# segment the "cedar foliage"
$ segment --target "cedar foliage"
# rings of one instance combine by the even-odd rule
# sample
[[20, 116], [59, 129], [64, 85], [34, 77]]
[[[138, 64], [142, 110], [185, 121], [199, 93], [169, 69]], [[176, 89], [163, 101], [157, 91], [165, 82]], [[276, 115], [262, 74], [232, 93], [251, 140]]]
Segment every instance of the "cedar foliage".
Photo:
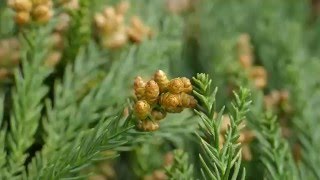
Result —
[[[105, 47], [104, 38], [112, 39], [113, 32], [104, 37], [97, 27], [96, 13], [103, 13], [110, 18], [116, 12], [106, 11], [106, 7], [118, 7], [121, 0], [70, 0], [50, 0], [51, 4], [45, 4], [54, 11], [46, 23], [36, 22], [32, 11], [28, 23], [22, 26], [17, 24], [16, 14], [22, 9], [28, 11], [28, 7], [13, 8], [14, 4], [23, 0], [2, 0], [0, 4], [0, 179], [156, 179], [311, 179], [320, 179], [320, 151], [320, 112], [320, 97], [318, 73], [320, 69], [319, 22], [320, 9], [318, 0], [245, 0], [241, 1], [225, 0], [131, 0], [129, 9], [114, 21], [126, 28], [115, 31], [125, 33], [130, 26], [131, 32], [120, 48]], [[136, 76], [149, 77], [158, 69], [165, 71], [170, 78], [185, 76], [192, 80], [193, 90], [192, 96], [196, 98], [198, 103], [195, 109], [167, 115], [160, 123], [160, 128], [153, 132], [143, 132], [136, 128], [136, 118], [134, 111], [133, 81]], [[247, 37], [246, 56], [241, 57], [239, 51], [239, 38]], [[136, 15], [142, 22], [130, 22]], [[243, 66], [243, 60], [250, 61], [250, 66]], [[61, 23], [61, 14], [69, 17]]]

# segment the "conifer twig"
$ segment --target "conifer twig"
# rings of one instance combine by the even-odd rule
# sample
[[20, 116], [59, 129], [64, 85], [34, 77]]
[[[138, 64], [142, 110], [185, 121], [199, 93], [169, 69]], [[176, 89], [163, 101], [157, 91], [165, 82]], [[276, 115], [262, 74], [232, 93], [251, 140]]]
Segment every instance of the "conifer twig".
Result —
[[179, 150], [175, 150], [173, 154], [174, 154], [174, 160], [173, 164], [167, 167], [165, 167], [167, 176], [168, 176], [170, 180], [189, 180], [193, 179], [193, 165], [189, 163], [188, 155], [184, 152], [183, 151], [178, 149]]
[[[252, 103], [249, 99], [250, 93], [247, 89], [241, 88], [239, 94], [234, 93], [235, 97], [232, 107], [230, 116], [230, 125], [225, 136], [226, 141], [221, 150], [218, 144], [220, 144], [219, 140], [220, 126], [224, 109], [223, 107], [217, 115], [215, 115], [215, 96], [217, 92], [217, 88], [211, 93], [211, 80], [208, 75], [202, 74], [197, 74], [197, 77], [193, 78], [194, 84], [194, 93], [197, 98], [198, 96], [199, 104], [199, 109], [195, 112], [199, 115], [203, 122], [201, 129], [206, 136], [205, 137], [198, 135], [201, 141], [202, 146], [204, 150], [204, 154], [200, 154], [200, 160], [202, 165], [201, 172], [204, 179], [215, 179], [219, 180], [221, 179], [226, 180], [230, 178], [236, 179], [240, 176], [239, 172], [241, 163], [241, 146], [238, 142], [240, 127], [241, 122], [245, 119], [245, 115], [249, 110], [249, 105]], [[242, 172], [241, 179], [245, 179], [245, 171], [243, 168]]]
[[267, 179], [299, 179], [298, 177], [297, 170], [294, 163], [291, 153], [290, 148], [288, 144], [281, 134], [281, 130], [276, 117], [270, 114], [266, 114], [262, 119], [259, 130], [258, 128], [256, 133], [259, 141], [261, 145], [259, 147], [261, 150], [261, 156], [260, 158], [263, 164], [267, 171], [266, 176]]
[[[47, 41], [46, 43], [49, 28], [42, 28], [38, 29], [31, 29], [26, 35], [31, 42], [27, 43], [24, 42], [25, 53], [23, 53], [22, 64], [22, 71], [16, 70], [14, 75], [15, 77], [15, 88], [12, 95], [13, 103], [12, 113], [10, 119], [10, 130], [7, 135], [7, 140], [9, 152], [8, 157], [8, 177], [9, 179], [19, 175], [24, 169], [24, 165], [25, 161], [28, 156], [26, 152], [32, 145], [34, 142], [34, 136], [37, 130], [40, 118], [41, 118], [42, 104], [42, 100], [46, 95], [48, 91], [47, 87], [43, 85], [43, 81], [48, 77], [52, 70], [48, 67], [44, 66], [44, 59], [47, 54], [48, 46]], [[26, 40], [23, 37], [22, 40]]]

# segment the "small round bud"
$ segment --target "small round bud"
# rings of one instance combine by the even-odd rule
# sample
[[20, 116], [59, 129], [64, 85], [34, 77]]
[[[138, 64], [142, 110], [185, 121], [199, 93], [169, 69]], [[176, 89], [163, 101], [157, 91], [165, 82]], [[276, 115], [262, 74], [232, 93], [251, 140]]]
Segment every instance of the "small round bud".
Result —
[[147, 82], [145, 88], [145, 94], [144, 96], [148, 103], [152, 104], [157, 102], [159, 95], [160, 92], [158, 84], [153, 80], [151, 80]]
[[189, 108], [193, 108], [197, 105], [197, 101], [194, 97], [190, 95], [185, 93], [181, 93], [180, 95], [181, 99], [181, 106], [184, 107]]
[[115, 10], [113, 7], [106, 7], [103, 13], [105, 14], [103, 15], [107, 18], [113, 19], [116, 15]]
[[167, 113], [165, 112], [154, 110], [152, 110], [151, 114], [154, 119], [157, 120], [161, 120], [165, 118]]
[[62, 54], [61, 56], [61, 53], [59, 51], [55, 51], [51, 53], [45, 61], [44, 64], [46, 67], [50, 67], [52, 68], [54, 67], [60, 62]]
[[134, 88], [135, 94], [138, 100], [140, 100], [144, 97], [145, 89], [145, 85], [146, 85], [142, 78], [139, 76], [137, 76], [134, 81]]
[[63, 47], [63, 38], [61, 34], [56, 32], [54, 33], [51, 35], [50, 34], [50, 38], [54, 47], [58, 49], [62, 49]]
[[179, 106], [181, 102], [180, 98], [180, 94], [172, 94], [168, 92], [163, 94], [162, 94], [160, 98], [160, 103], [163, 108], [168, 112], [170, 112], [175, 113], [179, 111], [181, 112], [182, 110], [181, 106], [180, 108]]
[[182, 77], [181, 80], [182, 81], [184, 85], [183, 92], [187, 93], [191, 93], [193, 88], [192, 87], [191, 81], [187, 78], [186, 77]]
[[142, 22], [137, 16], [133, 16], [131, 19], [131, 26], [127, 29], [127, 33], [129, 37], [130, 40], [135, 43], [139, 43], [142, 42], [143, 39], [150, 36], [151, 35], [151, 31], [149, 27], [145, 26]]
[[17, 12], [15, 16], [15, 22], [19, 25], [24, 25], [28, 23], [29, 21], [30, 23], [30, 16], [29, 12], [25, 11], [19, 11], [21, 12]]
[[102, 29], [106, 23], [106, 19], [101, 13], [97, 13], [94, 17], [94, 19], [96, 26], [100, 29]]
[[259, 89], [264, 88], [267, 84], [267, 73], [265, 69], [261, 66], [255, 66], [257, 67], [253, 67], [250, 73], [250, 77], [253, 79], [254, 83], [255, 86]]
[[251, 142], [255, 137], [255, 135], [252, 131], [248, 130], [245, 130], [241, 132], [239, 138], [238, 137], [238, 142], [242, 143], [243, 144], [247, 144]]
[[0, 80], [2, 80], [8, 78], [8, 77], [10, 74], [10, 73], [7, 69], [3, 68], [0, 68]]
[[60, 32], [64, 32], [69, 28], [69, 24], [71, 19], [69, 14], [65, 13], [63, 13], [58, 16], [58, 21], [55, 27], [55, 31]]
[[52, 17], [53, 13], [49, 8], [48, 6], [44, 5], [38, 5], [40, 6], [36, 6], [32, 13], [33, 17], [34, 18], [36, 22], [43, 23], [44, 23], [48, 22], [51, 17]]
[[279, 100], [281, 103], [286, 102], [289, 100], [289, 95], [290, 97], [289, 91], [285, 90], [281, 90], [283, 91], [280, 91], [280, 95]]
[[158, 70], [154, 75], [154, 79], [157, 84], [159, 85], [160, 91], [161, 92], [165, 92], [167, 89], [167, 87], [170, 81], [168, 79], [166, 75], [162, 70]]
[[172, 79], [169, 83], [168, 88], [169, 92], [174, 93], [172, 94], [177, 94], [183, 92], [184, 88], [184, 84], [182, 80], [180, 79], [182, 78], [174, 78], [176, 79]]
[[24, 11], [29, 12], [32, 8], [32, 4], [30, 0], [13, 0], [9, 5], [16, 11]]
[[151, 107], [150, 106], [146, 101], [142, 100], [138, 101], [137, 101], [134, 108], [136, 116], [139, 118], [137, 119], [144, 120], [147, 118], [151, 111]]
[[120, 31], [115, 33], [114, 33], [111, 35], [103, 37], [103, 39], [102, 43], [104, 47], [113, 49], [117, 49], [123, 47], [125, 44], [126, 46], [127, 40], [127, 36], [125, 32]]
[[143, 121], [139, 122], [137, 126], [138, 128], [139, 129], [143, 131], [154, 131], [158, 129], [159, 129], [159, 124], [156, 122], [148, 120]]
[[246, 69], [251, 67], [253, 62], [253, 58], [251, 54], [242, 54], [239, 56], [239, 60], [242, 67]]

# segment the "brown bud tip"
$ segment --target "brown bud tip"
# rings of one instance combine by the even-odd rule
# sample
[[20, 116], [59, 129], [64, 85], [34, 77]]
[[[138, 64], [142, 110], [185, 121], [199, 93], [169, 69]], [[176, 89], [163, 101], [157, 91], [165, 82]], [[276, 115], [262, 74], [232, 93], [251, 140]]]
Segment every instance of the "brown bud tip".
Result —
[[107, 18], [113, 19], [115, 17], [116, 13], [114, 8], [112, 7], [106, 7], [104, 11], [104, 16]]
[[289, 95], [290, 97], [289, 91], [285, 90], [281, 90], [283, 91], [280, 91], [280, 100], [281, 102], [285, 102], [289, 100]]
[[29, 12], [23, 11], [19, 11], [21, 12], [17, 12], [15, 16], [15, 22], [19, 25], [24, 25], [28, 23], [29, 21], [30, 23], [30, 16]]
[[61, 53], [59, 51], [55, 51], [51, 53], [48, 57], [45, 62], [45, 66], [53, 68], [54, 67], [60, 62], [61, 58]]
[[122, 48], [125, 44], [126, 45], [128, 38], [127, 40], [127, 35], [126, 33], [122, 31], [119, 31], [112, 34], [113, 35], [106, 36], [103, 40], [103, 46], [107, 48], [116, 49]]
[[147, 120], [139, 122], [139, 124], [137, 126], [140, 130], [145, 131], [154, 131], [158, 129], [159, 129], [159, 124], [156, 122], [151, 121]]
[[66, 31], [68, 29], [69, 25], [71, 19], [69, 14], [65, 13], [63, 13], [58, 16], [58, 21], [56, 26], [55, 27], [55, 31], [62, 32]]
[[183, 107], [179, 107], [179, 106], [181, 103], [180, 94], [172, 94], [168, 92], [163, 94], [162, 94], [160, 98], [160, 103], [163, 108], [168, 112], [175, 113], [181, 112], [183, 109]]
[[161, 92], [165, 92], [167, 89], [167, 87], [169, 83], [169, 81], [166, 75], [162, 70], [158, 70], [154, 75], [154, 79], [157, 83], [159, 85], [160, 91]]
[[166, 112], [159, 111], [155, 110], [154, 109], [151, 113], [152, 117], [156, 120], [161, 120], [165, 118], [166, 116]]
[[2, 80], [8, 78], [8, 77], [10, 74], [10, 73], [7, 69], [3, 68], [0, 68], [0, 80]]
[[180, 95], [181, 99], [180, 105], [187, 108], [193, 108], [197, 105], [197, 101], [194, 97], [190, 95], [185, 93], [181, 93]]
[[186, 77], [182, 77], [181, 80], [182, 81], [184, 85], [183, 92], [187, 93], [191, 93], [193, 88], [192, 87], [191, 81], [187, 78]]
[[246, 69], [247, 69], [252, 66], [253, 60], [253, 58], [251, 54], [243, 54], [239, 56], [239, 60], [242, 67]]
[[139, 100], [142, 99], [144, 97], [145, 89], [145, 83], [141, 77], [139, 76], [137, 76], [134, 81], [134, 88], [135, 94], [138, 100], [139, 98]]
[[169, 83], [168, 88], [169, 92], [174, 93], [172, 94], [177, 94], [183, 92], [184, 88], [184, 84], [182, 80], [180, 79], [182, 78], [174, 78], [176, 79], [172, 79]]
[[97, 27], [98, 28], [103, 28], [106, 23], [106, 19], [101, 13], [97, 13], [96, 15], [95, 13], [94, 20]]
[[135, 105], [135, 108], [134, 108], [136, 116], [141, 120], [142, 120], [146, 119], [149, 114], [151, 110], [151, 108], [149, 104], [145, 101], [143, 100], [139, 100], [141, 101], [137, 101]]
[[16, 11], [24, 11], [29, 12], [32, 8], [32, 2], [29, 0], [14, 0], [10, 2], [9, 5], [12, 8]]
[[255, 66], [257, 67], [253, 67], [250, 73], [250, 77], [253, 79], [254, 83], [255, 86], [259, 89], [264, 88], [267, 84], [267, 73], [265, 69], [261, 66]]
[[146, 100], [150, 103], [155, 103], [157, 100], [160, 93], [159, 87], [157, 83], [153, 80], [149, 80], [151, 81], [148, 81], [145, 87], [145, 96]]

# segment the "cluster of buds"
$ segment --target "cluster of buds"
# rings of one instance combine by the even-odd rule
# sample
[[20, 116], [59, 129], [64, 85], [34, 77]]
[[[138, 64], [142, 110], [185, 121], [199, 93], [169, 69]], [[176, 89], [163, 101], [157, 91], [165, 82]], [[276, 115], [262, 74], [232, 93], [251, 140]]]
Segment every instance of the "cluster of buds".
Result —
[[16, 67], [18, 66], [20, 59], [20, 55], [19, 48], [20, 50], [20, 45], [18, 40], [14, 38], [9, 38], [11, 39], [5, 39], [0, 41], [0, 81], [5, 80], [7, 80], [12, 74], [12, 70]]
[[29, 23], [33, 21], [37, 23], [45, 23], [49, 21], [53, 15], [52, 5], [52, 1], [50, 0], [8, 0], [8, 4], [15, 12], [15, 20], [18, 25], [24, 25]]
[[135, 105], [135, 112], [136, 116], [139, 120], [138, 127], [140, 130], [147, 131], [153, 131], [158, 129], [159, 127], [158, 121], [166, 117], [166, 113], [177, 113], [181, 112], [185, 108], [194, 108], [197, 103], [196, 99], [190, 94], [192, 91], [192, 85], [189, 79], [184, 77], [180, 78], [176, 78], [169, 80], [164, 72], [159, 69], [154, 75], [153, 79], [149, 80], [148, 82], [144, 82], [142, 78], [138, 76], [134, 82], [134, 89], [137, 100], [138, 100]]
[[[250, 130], [246, 129], [244, 129], [242, 130], [241, 130], [240, 135], [238, 139], [238, 142], [241, 143], [242, 147], [242, 157], [245, 161], [249, 161], [252, 159], [252, 155], [249, 144], [255, 137], [254, 133]], [[219, 148], [222, 149], [224, 145], [226, 132], [230, 125], [230, 119], [228, 115], [223, 115], [222, 120], [219, 137]], [[240, 126], [240, 130], [246, 125], [243, 122]]]
[[151, 36], [151, 29], [145, 25], [143, 23], [136, 15], [131, 18], [131, 23], [128, 27], [125, 23], [125, 15], [129, 7], [129, 3], [125, 1], [118, 3], [118, 5], [114, 7], [106, 7], [103, 12], [104, 13], [99, 13], [95, 15], [95, 23], [98, 30], [102, 38], [101, 42], [104, 47], [114, 49], [120, 48], [127, 44], [130, 41], [136, 43], [140, 43], [146, 38]]
[[250, 36], [247, 34], [243, 34], [239, 37], [237, 46], [238, 51], [238, 55], [239, 61], [242, 67], [249, 72], [249, 77], [253, 82], [256, 88], [261, 89], [263, 89], [267, 84], [267, 73], [264, 67], [260, 66], [253, 66], [254, 58], [253, 52], [250, 40]]

